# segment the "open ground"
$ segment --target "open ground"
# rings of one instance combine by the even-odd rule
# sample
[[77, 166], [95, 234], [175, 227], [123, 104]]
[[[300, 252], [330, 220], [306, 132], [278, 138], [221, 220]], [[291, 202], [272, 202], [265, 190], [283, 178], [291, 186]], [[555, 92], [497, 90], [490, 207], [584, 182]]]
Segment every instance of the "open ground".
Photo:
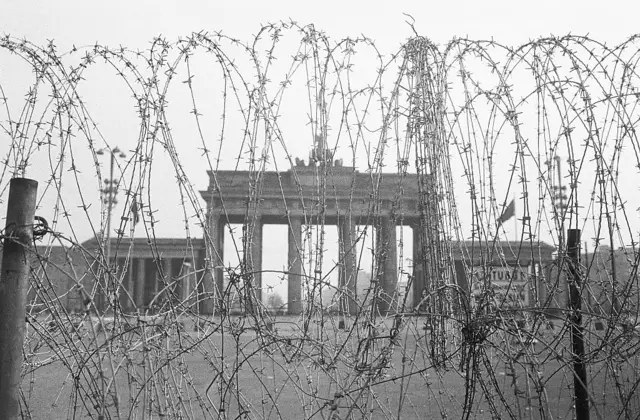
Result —
[[[431, 333], [423, 317], [405, 317], [396, 331], [394, 321], [388, 319], [371, 326], [347, 317], [342, 329], [337, 317], [318, 317], [314, 319], [286, 316], [272, 317], [273, 324], [255, 324], [251, 318], [235, 316], [226, 319], [210, 318], [200, 322], [201, 328], [188, 321], [133, 327], [125, 333], [115, 331], [85, 322], [77, 329], [76, 344], [81, 350], [73, 357], [61, 357], [66, 345], [35, 351], [41, 365], [25, 376], [23, 387], [25, 417], [34, 419], [73, 418], [126, 418], [259, 418], [270, 419], [319, 418], [336, 419], [359, 418], [381, 419], [458, 418], [509, 418], [573, 418], [573, 380], [567, 329], [558, 321], [552, 330], [548, 325], [537, 329], [535, 336], [496, 328], [482, 341], [473, 346], [458, 342], [454, 324], [450, 324], [440, 363], [434, 359], [434, 347], [430, 345]], [[606, 346], [594, 353], [606, 331], [597, 339], [588, 331], [589, 341], [588, 380], [594, 418], [615, 418], [623, 413], [640, 411], [640, 399], [635, 395], [637, 359], [626, 360], [621, 345], [618, 360], [611, 359], [612, 351]], [[634, 338], [627, 335], [625, 346], [633, 346]], [[38, 360], [32, 360], [26, 366], [37, 366]], [[614, 344], [614, 330], [607, 340]], [[463, 408], [473, 407], [467, 414]]]

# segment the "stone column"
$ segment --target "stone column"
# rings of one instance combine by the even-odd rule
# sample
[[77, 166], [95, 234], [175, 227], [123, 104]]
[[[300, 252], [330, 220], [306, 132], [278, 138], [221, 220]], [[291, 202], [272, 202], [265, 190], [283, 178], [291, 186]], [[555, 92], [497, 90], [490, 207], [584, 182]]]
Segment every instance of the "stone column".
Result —
[[186, 302], [195, 285], [195, 263], [192, 259], [191, 261], [188, 260], [183, 262], [181, 269], [181, 281], [180, 293], [179, 297], [181, 301]]
[[340, 218], [338, 223], [339, 233], [339, 257], [340, 261], [339, 284], [339, 289], [343, 297], [340, 309], [352, 315], [356, 315], [358, 311], [358, 303], [356, 299], [356, 272], [355, 274], [356, 260], [354, 242], [356, 233], [355, 230], [355, 224], [352, 218], [348, 217]]
[[132, 264], [135, 270], [134, 279], [134, 296], [135, 304], [136, 308], [140, 310], [144, 303], [145, 277], [145, 258], [135, 258]]
[[287, 306], [289, 315], [299, 315], [302, 311], [302, 230], [302, 222], [300, 217], [291, 217], [288, 228], [288, 295]]
[[527, 282], [526, 287], [529, 294], [529, 307], [539, 307], [542, 301], [541, 298], [541, 291], [539, 286], [540, 284], [538, 264], [535, 260], [530, 260], [526, 267], [527, 273]]
[[208, 237], [205, 244], [207, 257], [207, 265], [203, 281], [203, 296], [199, 296], [202, 302], [200, 308], [202, 314], [209, 315], [213, 314], [216, 306], [215, 303], [216, 299], [220, 299], [223, 290], [224, 274], [223, 262], [224, 260], [224, 226], [223, 219], [219, 213], [212, 211], [209, 216]]
[[421, 310], [425, 308], [418, 308], [419, 303], [423, 298], [423, 291], [426, 291], [425, 276], [426, 271], [425, 268], [425, 257], [423, 254], [423, 249], [422, 245], [423, 243], [422, 232], [419, 221], [412, 224], [413, 242], [413, 303], [414, 309]]
[[256, 298], [258, 302], [262, 303], [262, 230], [263, 224], [261, 219], [259, 216], [255, 216], [252, 222], [247, 227], [249, 236], [248, 239], [249, 251], [248, 249], [249, 258], [248, 259], [249, 265], [248, 269], [252, 274], [253, 282], [252, 287], [255, 293]]
[[158, 288], [158, 292], [161, 292], [164, 296], [161, 298], [170, 297], [170, 289], [165, 289], [166, 286], [170, 284], [172, 280], [171, 263], [171, 258], [163, 258], [162, 261], [163, 275], [162, 279], [159, 283]]
[[376, 250], [376, 254], [378, 258], [378, 269], [381, 276], [381, 289], [380, 299], [378, 307], [381, 313], [385, 314], [396, 309], [397, 293], [397, 252], [396, 229], [395, 222], [389, 216], [382, 216], [377, 227]]
[[[125, 312], [129, 309], [130, 305], [131, 288], [131, 273], [130, 264], [132, 263], [125, 258], [117, 258], [117, 267], [116, 278], [119, 284], [116, 284], [117, 296], [121, 311]], [[129, 267], [125, 264], [129, 262]]]
[[210, 271], [210, 262], [207, 260], [209, 252], [208, 250], [209, 246], [205, 240], [202, 248], [197, 251], [197, 258], [194, 264], [194, 269], [195, 273], [194, 277], [194, 281], [189, 292], [193, 293], [188, 301], [189, 309], [193, 311], [199, 315], [204, 313], [205, 306], [202, 300], [205, 284], [208, 281], [211, 286], [212, 282], [212, 274]]
[[134, 269], [133, 263], [133, 259], [130, 259], [127, 266], [124, 268], [126, 269], [124, 283], [124, 289], [126, 290], [121, 291], [121, 296], [124, 295], [124, 305], [123, 310], [130, 312], [135, 305], [135, 292], [134, 277], [133, 273]]

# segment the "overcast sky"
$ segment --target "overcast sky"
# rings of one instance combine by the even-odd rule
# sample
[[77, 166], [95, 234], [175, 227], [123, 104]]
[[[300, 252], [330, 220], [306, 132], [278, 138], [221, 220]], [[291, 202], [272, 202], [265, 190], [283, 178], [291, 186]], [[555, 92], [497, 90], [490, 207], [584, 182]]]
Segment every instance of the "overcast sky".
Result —
[[170, 39], [202, 30], [213, 31], [221, 30], [242, 39], [249, 39], [261, 24], [292, 19], [303, 25], [311, 22], [335, 39], [363, 34], [374, 39], [386, 50], [396, 49], [412, 33], [403, 12], [414, 16], [418, 33], [442, 44], [455, 36], [482, 39], [493, 38], [507, 44], [517, 44], [543, 36], [572, 33], [581, 35], [590, 34], [596, 38], [610, 42], [620, 41], [636, 31], [639, 6], [636, 1], [555, 1], [549, 0], [525, 2], [511, 1], [350, 1], [325, 0], [313, 2], [289, 1], [134, 1], [117, 0], [102, 2], [77, 0], [41, 1], [3, 0], [0, 4], [0, 31], [19, 37], [25, 37], [38, 44], [53, 39], [63, 47], [95, 43], [144, 48], [152, 37], [161, 34]]
[[[638, 30], [637, 19], [640, 14], [640, 3], [633, 1], [545, 1], [527, 2], [501, 1], [344, 1], [326, 0], [314, 2], [287, 1], [122, 1], [95, 2], [83, 0], [37, 1], [1, 0], [0, 5], [0, 32], [41, 45], [54, 40], [60, 54], [76, 46], [99, 44], [114, 47], [125, 46], [133, 50], [145, 50], [154, 37], [161, 35], [171, 42], [197, 31], [220, 31], [249, 43], [264, 23], [294, 20], [300, 25], [313, 24], [334, 40], [364, 35], [374, 40], [378, 49], [387, 56], [397, 52], [402, 44], [415, 33], [406, 22], [415, 19], [414, 30], [438, 44], [445, 44], [454, 37], [467, 37], [478, 40], [492, 38], [503, 44], [515, 46], [540, 37], [569, 34], [587, 35], [610, 44], [620, 43]], [[133, 149], [137, 140], [138, 124], [131, 111], [130, 95], [121, 82], [113, 83], [113, 70], [104, 71], [97, 65], [88, 73], [80, 91], [90, 111], [99, 124], [106, 141], [127, 151]], [[28, 68], [12, 67], [17, 60], [7, 55], [0, 55], [0, 80], [11, 101], [14, 117], [20, 111], [21, 101], [33, 80]], [[179, 107], [173, 106], [172, 113], [176, 142], [183, 144], [194, 135], [189, 131], [181, 132], [180, 124], [190, 116], [176, 115]], [[206, 138], [215, 138], [219, 131], [219, 113], [207, 110], [204, 121], [210, 125]], [[207, 91], [205, 85], [200, 85], [198, 98], [201, 109], [216, 100], [219, 90]], [[293, 156], [305, 157], [312, 141], [295, 140], [289, 143]], [[204, 189], [207, 180], [203, 170], [195, 174], [195, 165], [186, 169], [196, 189]], [[291, 51], [285, 49], [275, 52], [279, 63], [289, 63]], [[204, 69], [196, 72], [196, 82], [214, 78]], [[189, 163], [195, 163], [188, 150], [182, 150], [182, 159]], [[372, 82], [374, 74], [370, 73], [361, 78], [363, 84]], [[85, 175], [81, 189], [94, 189]], [[166, 224], [161, 236], [176, 235]], [[367, 57], [357, 57], [361, 69], [367, 66]], [[171, 105], [180, 104], [180, 97], [174, 96]], [[364, 46], [357, 49], [360, 55], [367, 53]], [[300, 138], [301, 134], [296, 132], [288, 138]], [[293, 108], [285, 117], [292, 119]], [[299, 104], [293, 99], [288, 98], [289, 103]], [[189, 129], [195, 125], [189, 118]]]

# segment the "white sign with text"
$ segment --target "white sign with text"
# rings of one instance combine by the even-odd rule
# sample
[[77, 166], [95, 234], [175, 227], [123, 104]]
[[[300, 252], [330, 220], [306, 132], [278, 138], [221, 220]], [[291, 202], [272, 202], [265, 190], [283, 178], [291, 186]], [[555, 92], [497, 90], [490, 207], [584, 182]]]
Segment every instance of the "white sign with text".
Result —
[[529, 294], [527, 288], [530, 286], [529, 281], [530, 276], [528, 268], [504, 266], [492, 266], [488, 267], [472, 267], [472, 282], [470, 287], [472, 294], [477, 300], [482, 294], [487, 284], [490, 285], [493, 293], [493, 301], [495, 305], [503, 309], [513, 309], [525, 307], [529, 305]]

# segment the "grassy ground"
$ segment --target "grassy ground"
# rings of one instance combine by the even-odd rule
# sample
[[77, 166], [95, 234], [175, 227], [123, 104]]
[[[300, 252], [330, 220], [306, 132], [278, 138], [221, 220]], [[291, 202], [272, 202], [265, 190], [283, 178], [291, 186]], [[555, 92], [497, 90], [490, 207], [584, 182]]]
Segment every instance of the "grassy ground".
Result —
[[[431, 356], [430, 331], [423, 329], [425, 319], [409, 318], [393, 341], [389, 338], [393, 324], [389, 320], [371, 329], [361, 323], [347, 322], [346, 329], [338, 329], [337, 319], [331, 318], [321, 328], [319, 322], [311, 322], [306, 330], [296, 317], [278, 317], [271, 326], [257, 325], [250, 320], [237, 318], [220, 330], [220, 319], [213, 319], [197, 332], [191, 322], [184, 322], [184, 329], [148, 326], [142, 335], [130, 331], [107, 344], [104, 330], [93, 337], [91, 327], [73, 343], [64, 340], [60, 346], [38, 349], [37, 360], [46, 361], [57, 353], [61, 356], [26, 376], [23, 385], [26, 406], [33, 419], [97, 418], [102, 403], [106, 407], [105, 418], [115, 418], [119, 409], [121, 418], [244, 418], [298, 419], [307, 418], [369, 418], [376, 419], [463, 418], [465, 403], [472, 419], [492, 418], [492, 411], [500, 417], [573, 419], [571, 360], [566, 330], [541, 330], [535, 343], [525, 343], [512, 336], [494, 332], [482, 345], [462, 347], [454, 342], [454, 331], [448, 331], [446, 368], [435, 368]], [[631, 413], [640, 411], [640, 399], [633, 391], [638, 379], [637, 360], [621, 353], [617, 361], [595, 354], [589, 362], [589, 387], [592, 399], [592, 418], [616, 418], [626, 402]], [[117, 409], [113, 384], [108, 391], [105, 387], [114, 376], [117, 387]], [[588, 337], [592, 348], [598, 343], [594, 337]], [[100, 361], [105, 372], [103, 382], [99, 367]], [[71, 345], [77, 346], [77, 351], [68, 351]]]

